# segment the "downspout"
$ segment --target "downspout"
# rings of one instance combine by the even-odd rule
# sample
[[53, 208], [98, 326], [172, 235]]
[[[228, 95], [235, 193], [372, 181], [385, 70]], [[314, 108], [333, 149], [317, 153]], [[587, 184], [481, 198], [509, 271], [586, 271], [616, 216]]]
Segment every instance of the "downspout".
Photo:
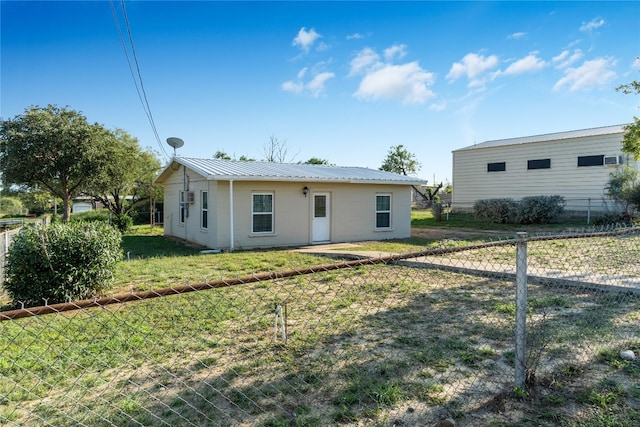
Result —
[[230, 215], [230, 240], [229, 244], [230, 244], [229, 248], [230, 252], [233, 252], [234, 248], [234, 219], [233, 196], [233, 180], [229, 179], [229, 193]]

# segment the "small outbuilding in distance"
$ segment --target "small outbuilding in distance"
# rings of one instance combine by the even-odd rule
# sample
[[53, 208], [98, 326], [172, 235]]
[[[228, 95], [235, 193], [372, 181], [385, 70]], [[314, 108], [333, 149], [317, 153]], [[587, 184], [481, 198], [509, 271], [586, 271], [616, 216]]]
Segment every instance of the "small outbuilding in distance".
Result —
[[603, 127], [507, 139], [487, 141], [453, 151], [453, 184], [452, 209], [458, 211], [471, 211], [476, 200], [500, 198], [511, 198], [517, 200], [527, 196], [556, 195], [564, 197], [567, 211], [580, 212], [592, 211], [601, 212], [615, 209], [615, 203], [608, 198], [605, 190], [612, 172], [626, 164], [638, 170], [638, 162], [633, 161], [633, 156], [621, 153], [624, 124]]
[[297, 246], [313, 244], [406, 238], [411, 236], [411, 186], [426, 185], [426, 181], [417, 178], [368, 168], [191, 158], [174, 157], [155, 179], [155, 183], [164, 186], [164, 234], [214, 249], [225, 250]]

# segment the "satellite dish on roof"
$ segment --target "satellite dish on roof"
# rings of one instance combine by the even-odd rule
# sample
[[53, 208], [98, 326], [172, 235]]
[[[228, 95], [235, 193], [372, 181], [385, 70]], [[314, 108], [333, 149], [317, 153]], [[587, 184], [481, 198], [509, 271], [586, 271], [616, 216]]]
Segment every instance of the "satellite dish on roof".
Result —
[[174, 137], [168, 137], [166, 141], [169, 146], [173, 147], [174, 151], [174, 157], [176, 154], [176, 149], [181, 147], [184, 145], [184, 141], [180, 138]]

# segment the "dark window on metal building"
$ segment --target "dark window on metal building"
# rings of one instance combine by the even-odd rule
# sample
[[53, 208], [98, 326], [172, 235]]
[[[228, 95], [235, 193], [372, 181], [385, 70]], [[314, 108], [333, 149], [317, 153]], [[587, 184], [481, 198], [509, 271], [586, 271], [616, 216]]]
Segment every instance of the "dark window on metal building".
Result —
[[487, 170], [489, 172], [497, 172], [506, 171], [506, 163], [504, 162], [499, 162], [495, 163], [488, 163]]
[[551, 163], [550, 159], [538, 159], [536, 160], [528, 160], [527, 165], [527, 169], [531, 170], [534, 169], [549, 169]]
[[600, 166], [604, 165], [604, 155], [593, 155], [589, 156], [579, 156], [578, 159], [578, 167], [591, 166]]

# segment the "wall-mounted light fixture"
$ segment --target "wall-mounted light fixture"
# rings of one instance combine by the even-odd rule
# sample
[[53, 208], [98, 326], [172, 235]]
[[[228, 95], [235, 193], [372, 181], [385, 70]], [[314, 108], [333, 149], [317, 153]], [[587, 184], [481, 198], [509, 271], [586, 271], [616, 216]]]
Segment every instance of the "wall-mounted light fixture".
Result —
[[306, 199], [309, 190], [310, 189], [306, 186], [304, 186], [302, 192], [303, 190], [303, 194]]

